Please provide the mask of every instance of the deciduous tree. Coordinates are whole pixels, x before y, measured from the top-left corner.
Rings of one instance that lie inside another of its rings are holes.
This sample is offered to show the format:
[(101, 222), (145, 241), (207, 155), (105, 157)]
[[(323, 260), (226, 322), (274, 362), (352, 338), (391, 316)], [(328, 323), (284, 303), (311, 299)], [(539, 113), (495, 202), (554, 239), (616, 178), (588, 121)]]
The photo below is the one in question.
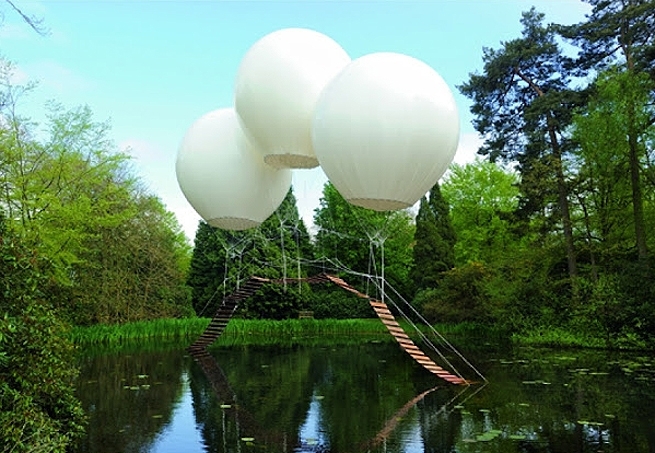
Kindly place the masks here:
[(452, 164), (441, 186), (445, 199), (449, 201), (453, 229), (457, 234), (457, 241), (455, 245), (455, 263), (460, 266), (472, 261), (481, 262), (491, 267), (505, 256), (509, 248), (513, 248), (519, 245), (521, 238), (512, 233), (512, 216), (518, 205), (519, 190), (517, 186), (519, 179), (517, 174), (506, 170), (497, 164), (477, 158), (475, 162), (464, 165)]
[[(619, 65), (630, 74), (626, 77), (614, 79), (616, 83), (644, 83), (639, 74), (647, 75), (651, 80), (655, 80), (655, 9), (652, 0), (586, 0), (593, 8), (586, 21), (570, 26), (557, 28), (561, 33), (582, 49), (575, 65), (584, 75), (593, 70), (601, 71), (613, 65)], [(643, 96), (636, 98), (630, 95), (635, 93), (633, 87), (626, 85), (621, 102), (627, 145), (628, 168), (632, 194), (632, 206), (636, 248), (640, 259), (644, 260), (648, 257), (647, 240), (647, 232), (644, 217), (643, 183), (641, 177), (643, 160), (645, 155), (644, 136), (655, 123), (655, 115), (651, 111), (651, 116), (645, 122), (639, 111), (643, 112)], [(652, 103), (654, 92), (651, 84), (649, 96)]]

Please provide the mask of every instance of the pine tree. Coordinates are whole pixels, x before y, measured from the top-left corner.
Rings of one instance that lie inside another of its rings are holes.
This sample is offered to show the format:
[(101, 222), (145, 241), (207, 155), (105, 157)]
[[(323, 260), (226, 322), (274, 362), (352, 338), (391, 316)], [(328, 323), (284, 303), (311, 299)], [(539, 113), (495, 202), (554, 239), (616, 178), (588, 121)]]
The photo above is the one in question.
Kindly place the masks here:
[(415, 244), (413, 249), (414, 263), (411, 275), (417, 291), (436, 287), (441, 277), (442, 273), (453, 268), (455, 263), (455, 249), (456, 235), (451, 222), (448, 203), (442, 196), (439, 185), (437, 182), (429, 192), (429, 197), (423, 197), (420, 202), (419, 211), (416, 218)]
[(551, 234), (553, 221), (563, 234), (570, 280), (575, 293), (578, 271), (565, 164), (570, 144), (567, 132), (575, 106), (580, 102), (581, 94), (570, 88), (572, 76), (570, 61), (561, 50), (553, 28), (544, 24), (544, 15), (533, 8), (522, 15), (523, 32), (520, 38), (505, 42), (497, 49), (483, 48), (484, 69), (482, 74), (472, 74), (468, 82), (459, 87), (461, 92), (473, 101), (474, 126), (485, 140), (479, 152), (490, 157), (491, 161), (500, 160), (517, 164), (520, 175), (521, 200), (518, 213), (523, 217), (541, 220)]

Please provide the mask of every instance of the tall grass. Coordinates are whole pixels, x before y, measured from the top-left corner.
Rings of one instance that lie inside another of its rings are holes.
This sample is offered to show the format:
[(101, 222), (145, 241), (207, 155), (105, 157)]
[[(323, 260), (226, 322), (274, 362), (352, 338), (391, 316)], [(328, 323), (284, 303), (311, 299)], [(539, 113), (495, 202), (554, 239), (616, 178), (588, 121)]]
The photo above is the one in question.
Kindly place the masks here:
[(156, 341), (185, 343), (195, 338), (201, 334), (207, 326), (210, 320), (205, 318), (195, 318), (173, 319), (164, 318), (155, 320), (134, 322), (122, 324), (99, 324), (87, 327), (74, 327), (71, 331), (71, 340), (79, 346), (104, 345), (109, 346), (120, 345), (130, 342), (136, 342), (156, 340)]
[[(383, 340), (390, 336), (382, 323), (376, 319), (317, 320), (313, 319), (290, 319), (281, 321), (232, 319), (228, 324), (224, 332), (215, 344), (220, 345), (232, 345), (298, 343), (305, 343), (328, 337), (358, 341)], [(74, 343), (82, 347), (97, 346), (114, 347), (136, 342), (140, 343), (153, 341), (177, 344), (182, 347), (190, 345), (205, 329), (210, 322), (210, 318), (187, 318), (185, 319), (162, 319), (115, 325), (96, 325), (88, 327), (77, 327), (72, 330), (71, 337)]]

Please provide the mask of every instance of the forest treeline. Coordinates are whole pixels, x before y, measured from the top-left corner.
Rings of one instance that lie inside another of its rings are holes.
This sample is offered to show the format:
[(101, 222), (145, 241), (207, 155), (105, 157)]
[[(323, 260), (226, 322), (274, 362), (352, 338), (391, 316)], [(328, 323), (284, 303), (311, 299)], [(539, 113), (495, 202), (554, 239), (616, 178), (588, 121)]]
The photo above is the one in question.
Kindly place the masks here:
[[(421, 200), (417, 211), (373, 212), (347, 204), (331, 184), (326, 184), (310, 232), (298, 214), (295, 195), (291, 190), (278, 210), (258, 228), (241, 232), (217, 230), (201, 221), (191, 248), (173, 214), (141, 183), (130, 164), (130, 157), (111, 142), (109, 124), (95, 119), (89, 108), (49, 103), (47, 121), (40, 125), (21, 115), (21, 101), (32, 87), (14, 84), (13, 65), (4, 59), (0, 63), (0, 442), (19, 451), (62, 451), (83, 429), (83, 415), (73, 395), (73, 348), (65, 338), (68, 327), (170, 317), (211, 316), (223, 297), (252, 274), (268, 277), (298, 277), (325, 271), (342, 273), (349, 281), (375, 297), (381, 291), (360, 275), (382, 276), (398, 294), (411, 303), (431, 322), (473, 322), (503, 327), (512, 332), (564, 329), (604, 339), (609, 346), (649, 346), (655, 338), (655, 264), (652, 253), (655, 242), (655, 102), (655, 3), (651, 0), (588, 0), (593, 9), (583, 23), (565, 26), (546, 23), (543, 15), (533, 9), (523, 14), (521, 36), (482, 50), (483, 68), (457, 88), (470, 99), (475, 127), (483, 139), (479, 160), (464, 166), (453, 165), (446, 176)], [(291, 281), (284, 285), (267, 285), (238, 309), (241, 318), (296, 318), (299, 310), (311, 310), (317, 318), (371, 317), (367, 303), (329, 285), (315, 287)]]

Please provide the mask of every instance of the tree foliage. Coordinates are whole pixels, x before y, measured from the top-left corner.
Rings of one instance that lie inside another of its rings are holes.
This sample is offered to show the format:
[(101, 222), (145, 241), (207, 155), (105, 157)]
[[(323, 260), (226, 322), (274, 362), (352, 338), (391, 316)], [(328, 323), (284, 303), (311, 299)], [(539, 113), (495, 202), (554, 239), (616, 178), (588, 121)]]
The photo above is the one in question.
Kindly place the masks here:
[(30, 88), (11, 85), (11, 65), (4, 62), (0, 81), (2, 96), (0, 135), (0, 206), (26, 242), (32, 245), (53, 264), (50, 270), (57, 296), (56, 303), (62, 315), (78, 324), (101, 322), (120, 322), (164, 316), (179, 316), (188, 312), (188, 297), (184, 281), (189, 246), (174, 216), (166, 211), (160, 200), (143, 189), (129, 167), (129, 156), (117, 151), (109, 136), (109, 125), (105, 122), (96, 122), (89, 107), (66, 108), (55, 102), (48, 106), (48, 120), (44, 133), (37, 132), (40, 126), (19, 115), (19, 100)]
[(51, 451), (64, 452), (71, 443), (83, 433), (84, 419), (80, 404), (75, 398), (73, 385), (78, 371), (72, 365), (74, 358), (73, 346), (67, 338), (67, 327), (57, 318), (52, 302), (47, 296), (49, 283), (47, 276), (51, 263), (21, 241), (19, 236), (8, 227), (3, 214), (0, 210), (0, 443), (5, 451), (27, 452), (38, 451)]
[[(617, 345), (628, 338), (638, 343), (654, 339), (655, 331), (647, 313), (655, 307), (652, 263), (648, 251), (655, 242), (652, 226), (655, 220), (653, 151), (655, 131), (653, 64), (655, 8), (650, 0), (588, 0), (593, 10), (584, 22), (568, 26), (543, 24), (544, 16), (532, 10), (524, 14), (522, 37), (502, 43), (499, 50), (483, 49), (484, 72), (473, 75), (460, 89), (473, 100), (474, 125), (485, 141), (479, 153), (517, 166), (518, 207), (509, 211), (497, 210), (495, 221), (488, 223), (484, 190), (470, 182), (459, 186), (470, 190), (471, 203), (466, 226), (460, 222), (465, 191), (452, 193), (447, 180), (444, 191), (453, 201), (453, 223), (460, 239), (458, 257), (464, 255), (464, 244), (474, 237), (482, 239), (477, 246), (466, 245), (467, 250), (485, 250), (485, 254), (470, 257), (482, 260), (487, 270), (481, 293), (494, 318), (513, 328), (529, 325), (562, 325), (592, 333), (603, 332), (609, 344)], [(571, 58), (563, 55), (557, 43), (567, 39), (579, 52)], [(499, 185), (488, 180), (487, 191)], [(462, 170), (454, 166), (453, 175)]]
[(379, 212), (352, 205), (345, 200), (329, 181), (325, 186), (314, 217), (314, 222), (318, 229), (316, 236), (316, 250), (317, 258), (329, 261), (328, 265), (348, 269), (355, 272), (383, 276), (404, 295), (411, 294), (412, 289), (409, 283), (409, 272), (412, 261), (411, 247), (415, 228), (407, 211), (391, 211)]
[(448, 203), (441, 194), (440, 186), (437, 182), (431, 189), (428, 195), (423, 197), (420, 201), (419, 209), (416, 219), (416, 227), (414, 237), (412, 278), (417, 291), (433, 288), (437, 286), (442, 277), (443, 273), (453, 268), (455, 264), (455, 251), (456, 235), (451, 220)]
[[(655, 38), (652, 31), (655, 26), (655, 9), (650, 0), (588, 0), (593, 8), (587, 21), (567, 27), (559, 27), (560, 32), (580, 47), (580, 54), (575, 66), (582, 72), (601, 71), (614, 66), (622, 69), (627, 75), (614, 78), (616, 84), (625, 86), (618, 88), (623, 91), (612, 100), (620, 110), (622, 117), (627, 146), (624, 151), (628, 162), (627, 170), (630, 178), (632, 213), (635, 244), (639, 257), (643, 262), (648, 258), (647, 237), (644, 209), (644, 200), (642, 176), (642, 162), (645, 151), (643, 144), (644, 136), (655, 122), (655, 115), (651, 109), (649, 117), (643, 118), (643, 107), (649, 96), (652, 103), (655, 74)], [(648, 84), (647, 79), (651, 80), (650, 92), (644, 97), (638, 85)]]
[(480, 262), (492, 265), (500, 260), (507, 250), (520, 243), (520, 236), (513, 233), (513, 214), (518, 207), (519, 190), (517, 186), (519, 178), (516, 173), (505, 170), (497, 164), (477, 158), (475, 162), (464, 165), (453, 164), (442, 184), (442, 189), (445, 199), (450, 200), (450, 212), (453, 228), (457, 233), (457, 241), (455, 245), (455, 261), (459, 266), (471, 262)]
[[(304, 263), (312, 258), (313, 251), (305, 225), (298, 213), (295, 197), (291, 189), (274, 214), (258, 227), (250, 230), (234, 231), (216, 229), (204, 222), (200, 222), (197, 232), (187, 281), (192, 290), (192, 303), (197, 315), (210, 316), (218, 309), (224, 297), (232, 292), (253, 275), (270, 278), (294, 278), (307, 276), (307, 272)], [(306, 284), (289, 284), (279, 286), (267, 284), (253, 297), (243, 302), (239, 310), (241, 317), (280, 319), (297, 315), (298, 310), (305, 308), (307, 296), (310, 291)]]
[(567, 254), (569, 276), (574, 280), (578, 273), (570, 210), (569, 190), (565, 174), (564, 161), (569, 145), (566, 131), (571, 121), (571, 110), (579, 100), (575, 90), (571, 89), (571, 74), (568, 63), (557, 42), (557, 36), (553, 28), (543, 25), (544, 15), (533, 8), (522, 16), (522, 37), (503, 43), (500, 49), (483, 48), (484, 73), (471, 75), (469, 81), (460, 87), (461, 92), (474, 101), (470, 111), (475, 115), (474, 125), (485, 140), (480, 152), (491, 157), (492, 162), (499, 159), (516, 164), (521, 176), (521, 211), (525, 217), (539, 216), (544, 219), (548, 232), (559, 227), (563, 233)]

